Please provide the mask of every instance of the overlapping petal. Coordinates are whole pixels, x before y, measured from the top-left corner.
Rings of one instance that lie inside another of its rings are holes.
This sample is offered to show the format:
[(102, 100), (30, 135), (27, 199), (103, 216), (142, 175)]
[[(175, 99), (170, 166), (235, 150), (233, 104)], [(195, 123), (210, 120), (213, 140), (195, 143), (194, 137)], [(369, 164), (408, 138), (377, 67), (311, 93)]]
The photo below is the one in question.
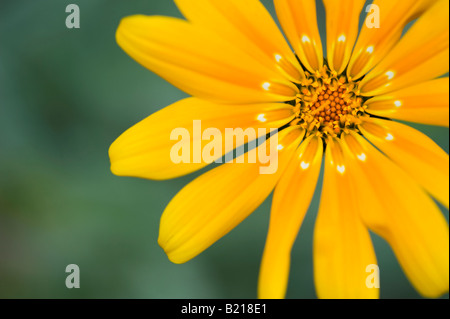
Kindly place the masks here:
[(349, 61), (359, 30), (359, 16), (366, 0), (345, 0), (341, 1), (329, 0), (323, 0), (326, 11), (327, 57), (330, 68), (340, 74), (345, 70)]
[(286, 292), (290, 266), (290, 253), (300, 227), (314, 193), (320, 170), (323, 152), (323, 144), (321, 139), (310, 135), (300, 146), (282, 176), (275, 189), (272, 204), (269, 230), (260, 270), (258, 293), (259, 298), (283, 298)]
[[(273, 136), (263, 145), (267, 145), (267, 149), (274, 146), (277, 151), (271, 152), (269, 163), (263, 163), (259, 157), (255, 163), (249, 161), (262, 146), (243, 155), (245, 163), (230, 163), (224, 164), (202, 175), (183, 188), (170, 202), (162, 215), (160, 225), (159, 244), (164, 249), (170, 260), (176, 263), (183, 263), (196, 256), (230, 231), (258, 207), (271, 192), (285, 168), (294, 154), (297, 146), (304, 134), (302, 130), (292, 127)], [(261, 167), (277, 164), (276, 170), (271, 174), (261, 174)]]
[(118, 44), (132, 57), (141, 64), (192, 96), (223, 102), (234, 103), (249, 103), (283, 101), (292, 100), (297, 92), (297, 87), (280, 72), (272, 69), (222, 39), (217, 37), (214, 33), (202, 27), (184, 20), (166, 17), (137, 15), (122, 19), (116, 34)]
[(431, 125), (445, 126), (449, 127), (449, 78), (445, 77), (429, 81), (408, 87), (404, 89), (393, 92), (383, 95), (377, 96), (367, 101), (368, 112), (375, 115), (383, 117)]
[(264, 65), (276, 71), (281, 70), (291, 81), (298, 82), (304, 77), (304, 73), (296, 58), (270, 14), (261, 3), (259, 0), (229, 0), (225, 1), (221, 0), (175, 0), (176, 3), (180, 10), (187, 19), (193, 23), (213, 32)]
[(348, 165), (347, 171), (355, 185), (356, 193), (352, 197), (358, 204), (360, 213), (365, 224), (389, 243), (409, 280), (421, 294), (427, 297), (438, 297), (449, 290), (449, 232), (448, 225), (440, 210), (433, 201), (416, 182), (406, 173), (372, 146), (362, 137), (353, 132), (342, 137), (344, 154)]
[(378, 298), (380, 289), (366, 285), (368, 274), (366, 270), (368, 266), (377, 264), (375, 255), (368, 230), (363, 224), (358, 212), (358, 208), (354, 199), (356, 194), (347, 171), (348, 164), (344, 158), (342, 148), (338, 140), (333, 141), (330, 139), (327, 145), (325, 164), (325, 172), (319, 212), (316, 221), (314, 233), (314, 276), (317, 294), (319, 298)]
[[(399, 1), (385, 0), (375, 0), (373, 3), (373, 11), (369, 12), (363, 25), (352, 55), (347, 72), (348, 76), (354, 79), (358, 79), (364, 75), (381, 61), (390, 51), (396, 45), (402, 34), (403, 30), (407, 23), (421, 15), (426, 10), (436, 2), (436, 0), (403, 0)], [(375, 21), (378, 14), (380, 21)]]
[(448, 208), (449, 206), (449, 155), (444, 151), (432, 140), (422, 133), (406, 125), (396, 122), (377, 119), (366, 119), (359, 127), (366, 138), (394, 161), (419, 183), (432, 195)]
[(276, 12), (281, 25), (295, 52), (303, 64), (309, 71), (313, 73), (321, 68), (323, 64), (323, 51), (322, 44), (318, 28), (316, 14), (316, 5), (315, 0), (304, 0), (300, 1), (294, 0), (274, 0)]
[[(187, 174), (197, 170), (209, 164), (210, 152), (206, 158), (202, 156), (206, 145), (219, 140), (221, 152), (212, 155), (211, 160), (216, 160), (236, 147), (240, 146), (249, 141), (250, 135), (245, 135), (242, 141), (237, 139), (235, 144), (226, 143), (225, 136), (226, 129), (242, 129), (244, 133), (247, 128), (252, 128), (258, 134), (257, 128), (267, 128), (267, 133), (271, 129), (278, 128), (290, 121), (294, 116), (292, 108), (286, 104), (273, 103), (246, 105), (222, 105), (195, 98), (187, 98), (171, 105), (159, 111), (133, 126), (121, 135), (111, 146), (109, 152), (111, 163), (111, 169), (115, 175), (140, 177), (152, 179), (167, 179)], [(175, 163), (172, 157), (172, 150), (175, 144), (188, 153), (190, 161)], [(172, 133), (177, 129), (189, 134), (187, 140)], [(202, 121), (197, 124), (194, 130), (194, 121)]]
[[(129, 129), (112, 144), (110, 149), (111, 169), (115, 174), (156, 179), (174, 178), (198, 170), (259, 135), (251, 136), (230, 145), (223, 140), (225, 131), (230, 128), (280, 128), (295, 117), (293, 106), (279, 103), (293, 100), (298, 92), (297, 84), (305, 79), (304, 71), (268, 12), (258, 0), (174, 0), (188, 21), (173, 18), (134, 16), (123, 19), (116, 33), (118, 44), (138, 62), (194, 97), (180, 101), (156, 113)], [(437, 297), (449, 290), (449, 257), (448, 224), (429, 194), (449, 208), (449, 156), (429, 138), (418, 131), (399, 123), (364, 116), (358, 128), (379, 150), (358, 134), (345, 130), (340, 139), (330, 137), (327, 141), (323, 189), (314, 235), (314, 274), (318, 297), (323, 298), (378, 298), (379, 289), (367, 286), (367, 267), (377, 263), (368, 228), (386, 239), (394, 251), (407, 276), (420, 293), (428, 297)], [(183, 263), (196, 256), (230, 231), (256, 209), (275, 187), (268, 235), (261, 266), (258, 294), (262, 298), (281, 298), (285, 295), (289, 274), (291, 250), (315, 189), (323, 155), (322, 138), (311, 135), (298, 147), (306, 132), (294, 126), (271, 137), (269, 141), (239, 157), (236, 163), (227, 163), (204, 174), (187, 185), (170, 202), (162, 216), (158, 242), (173, 262)], [(449, 5), (448, 0), (375, 0), (373, 4), (381, 10), (380, 28), (371, 28), (365, 23), (354, 48), (358, 32), (358, 18), (365, 0), (323, 0), (326, 8), (328, 64), (338, 75), (346, 70), (350, 79), (362, 79), (359, 87), (361, 95), (371, 97), (366, 103), (369, 114), (421, 123), (448, 126), (448, 78), (434, 79), (449, 70)], [(322, 45), (317, 24), (315, 0), (273, 0), (282, 27), (301, 63), (307, 70), (318, 75), (323, 65)], [(220, 140), (220, 152), (204, 159), (202, 150), (213, 140)], [(189, 153), (189, 161), (173, 162), (173, 144)], [(174, 129), (179, 129), (188, 135), (187, 139), (177, 143)], [(270, 155), (265, 163), (258, 156), (263, 148), (271, 148)], [(407, 23), (420, 17), (401, 40), (401, 34)], [(274, 172), (263, 174), (261, 168), (276, 165)], [(192, 126), (201, 122), (201, 129)]]
[(446, 0), (440, 0), (422, 15), (383, 61), (379, 64), (361, 81), (360, 86), (361, 94), (365, 96), (371, 96), (383, 94), (395, 91), (406, 87), (433, 79), (448, 72), (449, 68), (449, 2)]

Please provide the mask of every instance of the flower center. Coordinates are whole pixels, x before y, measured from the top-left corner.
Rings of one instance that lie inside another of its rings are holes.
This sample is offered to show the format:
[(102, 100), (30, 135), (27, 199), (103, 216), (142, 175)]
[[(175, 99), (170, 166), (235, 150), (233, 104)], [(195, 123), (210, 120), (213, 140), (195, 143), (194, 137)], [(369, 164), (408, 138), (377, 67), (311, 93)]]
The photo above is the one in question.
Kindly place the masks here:
[(314, 134), (325, 138), (327, 135), (338, 136), (345, 130), (355, 129), (360, 122), (359, 117), (365, 113), (365, 108), (363, 105), (363, 98), (358, 95), (358, 82), (349, 81), (344, 75), (339, 76), (330, 70), (325, 66), (321, 71), (314, 74), (306, 72), (306, 79), (299, 86), (300, 93), (296, 96), (295, 103), (296, 118), (289, 124), (294, 125), (299, 125), (307, 131), (307, 135)]

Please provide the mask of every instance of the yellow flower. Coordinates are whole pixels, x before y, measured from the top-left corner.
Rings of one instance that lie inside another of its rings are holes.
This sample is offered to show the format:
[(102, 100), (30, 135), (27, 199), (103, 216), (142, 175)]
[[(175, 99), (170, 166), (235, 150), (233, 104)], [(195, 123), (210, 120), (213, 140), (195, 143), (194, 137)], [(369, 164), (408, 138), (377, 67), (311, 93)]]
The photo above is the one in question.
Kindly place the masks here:
[[(378, 298), (380, 289), (367, 286), (368, 266), (377, 264), (369, 232), (373, 231), (389, 243), (409, 280), (422, 295), (435, 298), (449, 290), (449, 245), (448, 224), (432, 198), (449, 208), (449, 157), (439, 146), (421, 132), (391, 119), (442, 126), (449, 126), (448, 77), (440, 77), (449, 71), (449, 4), (447, 0), (374, 0), (380, 15), (377, 28), (375, 16), (364, 24), (358, 36), (358, 24), (361, 11), (365, 10), (364, 0), (323, 0), (326, 9), (327, 59), (323, 58), (323, 48), (316, 20), (316, 0), (274, 0), (277, 16), (294, 53), (268, 12), (258, 0), (174, 0), (187, 20), (155, 16), (135, 16), (124, 18), (117, 31), (117, 43), (135, 60), (193, 97), (182, 100), (150, 116), (123, 133), (110, 147), (111, 168), (114, 174), (160, 180), (185, 175), (208, 165), (206, 161), (174, 164), (170, 158), (170, 132), (177, 127), (190, 128), (194, 119), (223, 133), (226, 128), (278, 128), (278, 169), (275, 174), (259, 174), (260, 163), (226, 163), (205, 173), (184, 187), (167, 206), (161, 218), (159, 242), (172, 262), (183, 263), (199, 254), (245, 219), (274, 190), (268, 235), (260, 271), (258, 296), (264, 298), (284, 298), (288, 279), (291, 249), (314, 192), (322, 163), (324, 167), (323, 189), (314, 234), (314, 278), (319, 298)], [(402, 30), (414, 19), (418, 19), (403, 37)]]

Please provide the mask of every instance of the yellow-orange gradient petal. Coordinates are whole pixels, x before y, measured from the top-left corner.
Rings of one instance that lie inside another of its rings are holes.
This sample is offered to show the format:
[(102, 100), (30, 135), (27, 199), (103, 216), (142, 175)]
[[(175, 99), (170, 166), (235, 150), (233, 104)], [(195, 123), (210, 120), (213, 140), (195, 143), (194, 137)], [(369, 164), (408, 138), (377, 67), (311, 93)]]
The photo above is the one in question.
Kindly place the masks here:
[(281, 70), (291, 81), (298, 82), (304, 77), (304, 73), (299, 63), (270, 14), (261, 3), (259, 0), (229, 0), (225, 1), (221, 0), (175, 0), (176, 3), (183, 15), (190, 21), (208, 30), (212, 31), (222, 38), (246, 53), (264, 65), (276, 71)]
[(303, 64), (309, 71), (313, 73), (321, 68), (323, 64), (323, 52), (322, 45), (317, 23), (316, 10), (316, 4), (315, 0), (274, 0), (276, 12), (281, 25), (295, 52), (298, 56)]
[(389, 52), (399, 40), (406, 24), (416, 18), (437, 1), (435, 0), (403, 0), (399, 1), (385, 0), (375, 0), (365, 20), (351, 58), (347, 72), (348, 76), (354, 79), (360, 78), (380, 62)]
[(374, 97), (366, 102), (368, 112), (378, 116), (419, 123), (424, 124), (449, 127), (449, 78), (445, 77), (429, 81), (387, 94)]
[[(261, 204), (274, 188), (280, 176), (295, 152), (296, 148), (304, 134), (302, 130), (292, 127), (273, 136), (263, 145), (267, 146), (266, 151), (274, 146), (275, 151), (271, 153), (268, 163), (263, 163), (258, 153), (262, 145), (241, 156), (245, 163), (226, 163), (202, 175), (183, 188), (170, 202), (162, 215), (158, 242), (165, 251), (171, 261), (175, 263), (184, 263), (203, 251), (234, 228)], [(268, 168), (273, 165), (272, 174), (262, 174), (261, 168)], [(256, 162), (251, 163), (249, 159), (257, 157)]]
[(326, 11), (327, 48), (327, 56), (330, 69), (340, 74), (344, 71), (348, 63), (358, 34), (359, 26), (359, 16), (366, 0), (343, 0), (339, 1), (333, 0), (323, 0)]
[(138, 62), (187, 93), (194, 96), (220, 102), (235, 103), (249, 103), (283, 101), (292, 100), (298, 91), (296, 86), (281, 73), (269, 68), (222, 39), (218, 38), (216, 34), (200, 26), (192, 24), (184, 20), (166, 17), (137, 15), (122, 19), (116, 34), (117, 41), (121, 48)]
[[(292, 109), (289, 105), (274, 103), (246, 105), (222, 105), (195, 98), (187, 98), (171, 105), (159, 111), (138, 123), (123, 133), (111, 146), (109, 152), (112, 172), (117, 175), (138, 177), (161, 180), (181, 176), (197, 170), (209, 164), (235, 148), (253, 139), (251, 133), (255, 132), (257, 136), (259, 128), (268, 128), (262, 132), (262, 136), (269, 132), (269, 129), (278, 128), (290, 121), (294, 116)], [(242, 139), (230, 144), (225, 138), (225, 133), (227, 128), (238, 134), (242, 128), (243, 133), (249, 133)], [(176, 164), (170, 155), (177, 143)], [(206, 151), (208, 145), (217, 145), (218, 152), (212, 150)], [(180, 152), (187, 155), (186, 162), (179, 160)], [(247, 131), (247, 128), (254, 128)]]
[(369, 274), (366, 270), (373, 265), (377, 265), (375, 254), (368, 230), (363, 224), (358, 213), (355, 197), (355, 191), (347, 173), (348, 165), (343, 156), (341, 146), (338, 140), (333, 141), (329, 139), (326, 152), (324, 178), (319, 211), (316, 220), (314, 235), (313, 257), (314, 265), (314, 277), (318, 298), (365, 298), (379, 298), (379, 288), (366, 285)]
[(323, 152), (323, 144), (321, 139), (311, 135), (299, 147), (275, 188), (271, 211), (270, 224), (260, 271), (258, 289), (258, 298), (284, 298), (286, 291), (289, 275), (291, 250), (314, 193), (320, 170)]
[(448, 208), (449, 206), (449, 155), (443, 150), (432, 140), (422, 133), (406, 125), (396, 122), (377, 119), (367, 119), (359, 126), (364, 136), (408, 173), (432, 195)]
[(433, 201), (416, 182), (409, 175), (367, 142), (364, 138), (353, 132), (349, 135), (343, 135), (344, 150), (345, 156), (349, 163), (348, 173), (352, 176), (357, 192), (354, 198), (357, 203), (364, 222), (370, 229), (382, 237), (389, 243), (406, 275), (417, 290), (426, 297), (438, 297), (449, 290), (449, 235), (448, 224), (440, 210)]
[(365, 96), (372, 96), (392, 92), (406, 87), (433, 79), (448, 72), (449, 68), (449, 4), (448, 0), (441, 0), (424, 13), (405, 35), (384, 60), (371, 71), (360, 83), (361, 94)]

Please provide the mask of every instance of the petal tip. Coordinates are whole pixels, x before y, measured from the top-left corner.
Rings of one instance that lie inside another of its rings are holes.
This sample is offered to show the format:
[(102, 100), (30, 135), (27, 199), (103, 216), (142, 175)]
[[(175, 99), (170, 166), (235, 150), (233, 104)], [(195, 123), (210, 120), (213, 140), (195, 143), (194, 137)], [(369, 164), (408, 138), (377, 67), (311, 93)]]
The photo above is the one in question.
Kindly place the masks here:
[(166, 240), (162, 239), (161, 234), (160, 235), (158, 239), (158, 244), (163, 250), (166, 255), (171, 262), (175, 264), (182, 264), (190, 260), (191, 259), (182, 258), (181, 259), (182, 255), (175, 253), (177, 252), (172, 249), (169, 249)]

